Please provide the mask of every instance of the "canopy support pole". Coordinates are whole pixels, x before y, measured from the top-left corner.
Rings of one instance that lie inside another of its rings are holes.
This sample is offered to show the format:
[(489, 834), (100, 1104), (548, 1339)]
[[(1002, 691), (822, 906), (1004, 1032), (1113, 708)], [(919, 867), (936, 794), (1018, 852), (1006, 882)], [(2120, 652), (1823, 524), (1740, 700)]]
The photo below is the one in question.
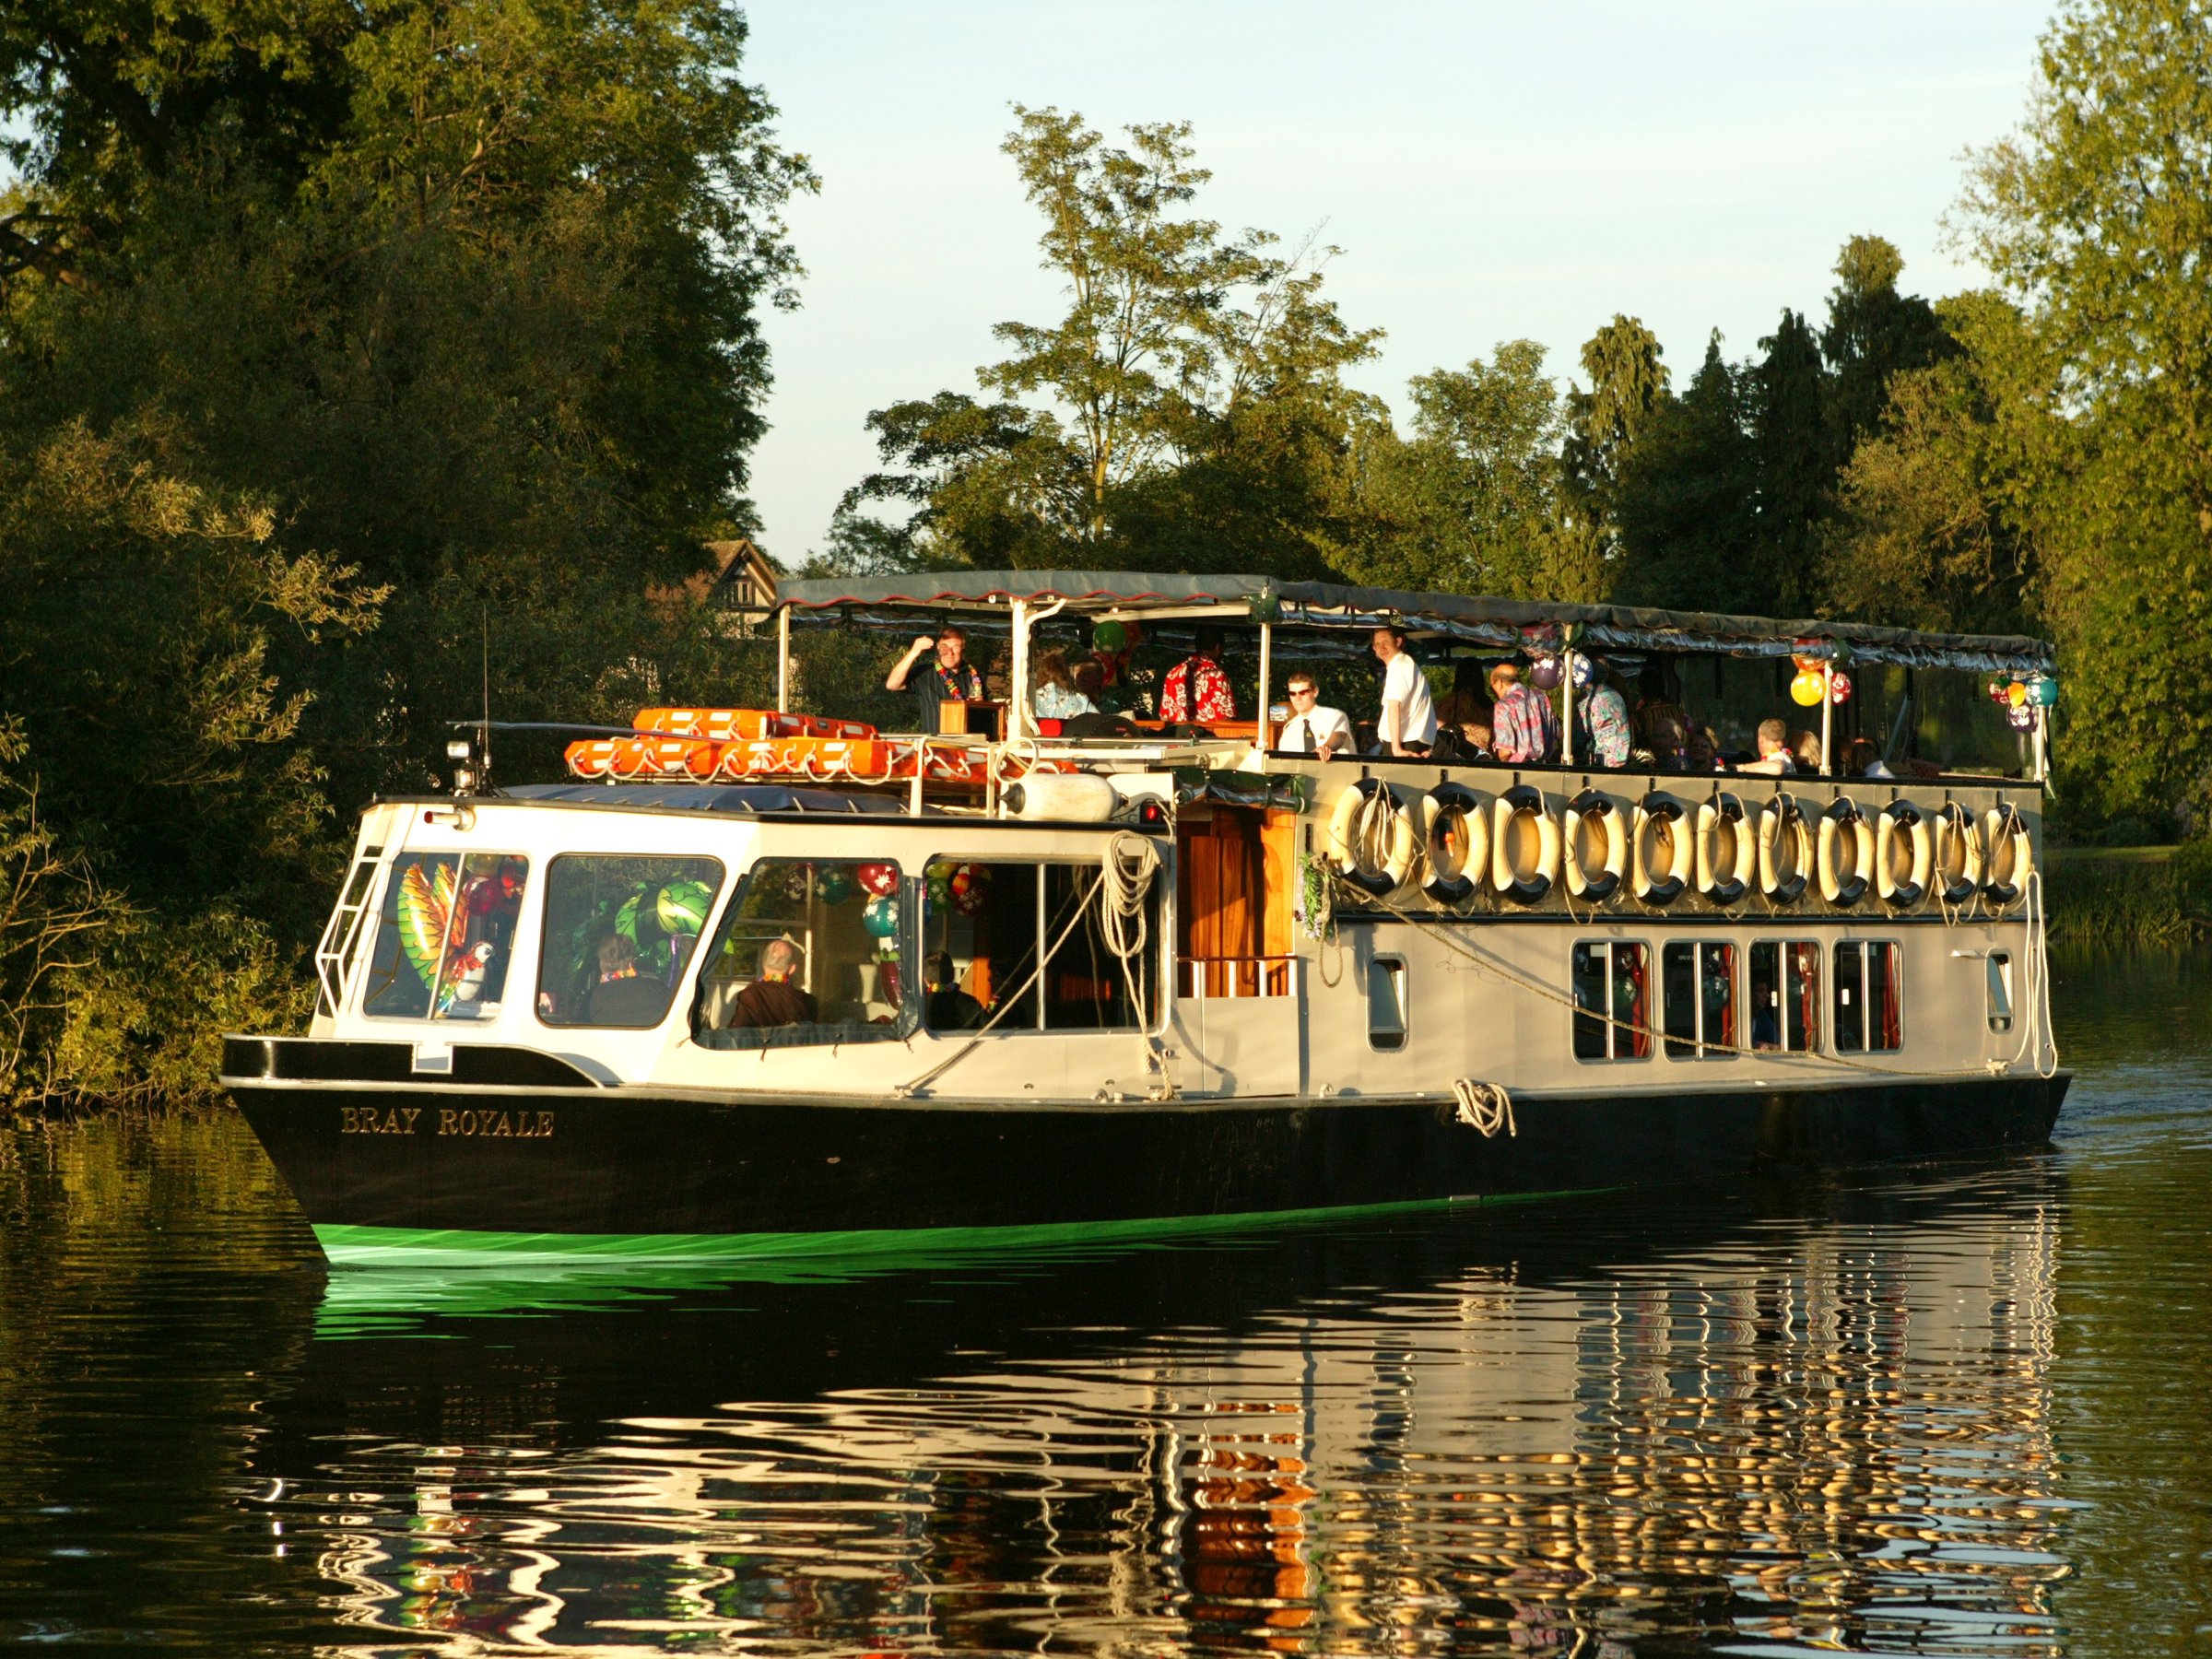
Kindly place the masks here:
[(1560, 661), (1563, 671), (1562, 683), (1561, 763), (1567, 766), (1574, 765), (1574, 682), (1572, 670), (1575, 657), (1571, 651), (1563, 649)]
[(790, 686), (790, 608), (786, 606), (779, 607), (777, 617), (777, 709), (779, 712), (788, 712)]
[(2035, 710), (2035, 722), (2033, 732), (2034, 770), (2038, 782), (2047, 784), (2050, 773), (2048, 743), (2047, 709), (2038, 703)]
[(1822, 712), (1820, 744), (1821, 755), (1820, 769), (1822, 776), (1832, 776), (1834, 771), (1831, 744), (1834, 703), (1833, 695), (1833, 664), (1831, 659), (1822, 663)]
[(1029, 687), (1030, 620), (1026, 600), (1018, 597), (1011, 599), (1011, 638), (1006, 740), (1017, 741), (1032, 735)]
[(1259, 626), (1259, 658), (1254, 750), (1263, 757), (1272, 746), (1271, 688), (1272, 626), (1264, 620)]

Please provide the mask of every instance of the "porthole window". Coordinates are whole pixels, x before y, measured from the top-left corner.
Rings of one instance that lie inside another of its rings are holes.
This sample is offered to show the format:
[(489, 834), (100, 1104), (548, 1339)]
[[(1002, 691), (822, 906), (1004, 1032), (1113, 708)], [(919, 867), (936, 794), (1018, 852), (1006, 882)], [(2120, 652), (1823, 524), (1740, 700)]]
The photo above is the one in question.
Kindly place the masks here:
[(1378, 1050), (1396, 1050), (1405, 1047), (1407, 1027), (1406, 965), (1403, 959), (1393, 957), (1376, 957), (1370, 959), (1368, 974), (1370, 1046)]
[(2013, 1029), (2014, 1010), (2013, 967), (2010, 952), (1991, 951), (1986, 959), (1986, 1006), (1989, 1028), (1993, 1032), (2008, 1033)]

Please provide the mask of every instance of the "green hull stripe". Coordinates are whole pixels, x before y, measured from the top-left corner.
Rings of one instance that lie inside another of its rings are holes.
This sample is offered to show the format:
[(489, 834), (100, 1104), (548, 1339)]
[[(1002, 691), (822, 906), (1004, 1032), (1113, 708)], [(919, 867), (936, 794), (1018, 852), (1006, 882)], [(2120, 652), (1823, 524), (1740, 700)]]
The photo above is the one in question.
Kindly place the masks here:
[[(695, 1263), (863, 1257), (882, 1267), (888, 1255), (917, 1264), (1023, 1247), (1139, 1241), (1439, 1209), (1478, 1202), (1469, 1197), (1395, 1201), (1363, 1205), (1218, 1215), (990, 1227), (723, 1234), (515, 1232), (317, 1224), (312, 1230), (332, 1263), (347, 1265), (491, 1265), (500, 1263)], [(1488, 1205), (1570, 1195), (1561, 1193), (1479, 1199)]]

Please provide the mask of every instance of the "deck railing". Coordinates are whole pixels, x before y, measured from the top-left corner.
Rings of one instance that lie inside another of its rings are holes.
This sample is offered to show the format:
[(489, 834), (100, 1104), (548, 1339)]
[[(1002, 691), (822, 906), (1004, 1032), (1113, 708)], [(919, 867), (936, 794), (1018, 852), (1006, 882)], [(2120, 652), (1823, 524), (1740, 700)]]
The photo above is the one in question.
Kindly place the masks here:
[(1291, 955), (1218, 958), (1178, 957), (1178, 994), (1194, 999), (1279, 998), (1296, 995), (1300, 988), (1301, 959)]

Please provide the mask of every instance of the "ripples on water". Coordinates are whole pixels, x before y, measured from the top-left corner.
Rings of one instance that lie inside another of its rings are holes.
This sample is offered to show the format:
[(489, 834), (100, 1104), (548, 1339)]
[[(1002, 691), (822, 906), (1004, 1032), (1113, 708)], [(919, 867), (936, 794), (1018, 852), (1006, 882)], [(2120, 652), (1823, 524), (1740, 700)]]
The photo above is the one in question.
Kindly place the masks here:
[(1237, 1653), (1654, 1654), (1710, 1651), (2073, 1654), (2187, 1649), (2208, 1619), (2205, 1294), (2212, 986), (2198, 964), (2170, 959), (2066, 971), (2068, 1060), (2086, 1068), (2054, 1151), (2018, 1159), (1717, 1194), (1532, 1205), (1195, 1242), (888, 1264), (846, 1278), (787, 1264), (773, 1277), (320, 1273), (306, 1234), (243, 1129), (227, 1116), (0, 1135), (0, 1635), (83, 1647), (217, 1653)]

